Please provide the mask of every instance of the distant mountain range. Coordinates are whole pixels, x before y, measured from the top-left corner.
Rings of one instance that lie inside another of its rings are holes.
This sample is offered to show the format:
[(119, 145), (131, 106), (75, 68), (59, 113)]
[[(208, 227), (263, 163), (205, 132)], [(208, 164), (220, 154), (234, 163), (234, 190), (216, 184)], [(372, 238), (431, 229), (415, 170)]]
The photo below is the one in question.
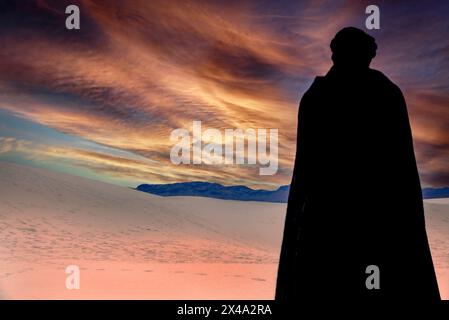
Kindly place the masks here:
[(182, 182), (184, 183), (162, 184), (144, 184), (140, 185), (135, 189), (145, 192), (162, 196), (196, 196), (230, 200), (251, 201), (280, 202), (287, 202), (289, 186), (282, 186), (277, 189), (272, 191), (264, 190), (257, 190), (251, 189), (245, 186), (225, 186), (216, 183), (202, 182)]
[[(252, 189), (245, 186), (224, 186), (218, 183), (200, 182), (181, 182), (183, 183), (161, 184), (143, 184), (138, 186), (136, 190), (162, 196), (196, 196), (230, 200), (249, 201), (260, 201), (267, 202), (286, 203), (288, 198), (289, 189), (288, 185), (282, 186), (273, 191)], [(426, 188), (422, 190), (425, 199), (436, 198), (444, 198), (449, 197), (449, 188)]]
[(449, 198), (449, 187), (446, 187), (442, 188), (424, 188), (422, 191), (423, 196), (425, 199), (440, 198)]

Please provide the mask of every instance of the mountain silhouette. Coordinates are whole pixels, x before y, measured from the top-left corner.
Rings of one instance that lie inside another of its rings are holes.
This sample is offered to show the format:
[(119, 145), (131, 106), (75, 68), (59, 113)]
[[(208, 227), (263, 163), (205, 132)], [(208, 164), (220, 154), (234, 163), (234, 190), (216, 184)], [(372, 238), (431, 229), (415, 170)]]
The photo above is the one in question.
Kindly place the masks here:
[(256, 190), (243, 186), (224, 186), (218, 183), (200, 182), (182, 182), (184, 183), (161, 184), (144, 184), (140, 185), (135, 189), (137, 190), (161, 196), (191, 196), (206, 197), (220, 199), (246, 201), (281, 202), (286, 202), (288, 197), (289, 186), (282, 186), (277, 189), (272, 191), (268, 190)]
[[(281, 203), (287, 203), (290, 186), (288, 185), (281, 186), (275, 190), (255, 190), (242, 185), (232, 186), (224, 186), (218, 183), (202, 182), (199, 181), (195, 182), (185, 182), (166, 184), (141, 184), (135, 190), (166, 197), (173, 196), (189, 196), (206, 197), (219, 199), (245, 201), (255, 201)], [(424, 188), (422, 192), (424, 199), (441, 198), (449, 198), (449, 188)], [(353, 190), (347, 190), (349, 196)]]
[(444, 187), (442, 188), (425, 188), (422, 190), (423, 198), (425, 199), (444, 198), (449, 198), (449, 189), (448, 187)]

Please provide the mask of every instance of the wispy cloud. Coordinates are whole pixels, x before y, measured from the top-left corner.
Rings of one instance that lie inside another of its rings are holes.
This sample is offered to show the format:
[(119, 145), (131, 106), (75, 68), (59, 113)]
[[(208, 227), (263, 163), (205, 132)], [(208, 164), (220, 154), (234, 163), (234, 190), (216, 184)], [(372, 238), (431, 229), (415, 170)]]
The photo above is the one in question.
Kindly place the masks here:
[[(125, 150), (150, 160), (150, 162), (109, 158), (98, 153), (83, 154), (68, 145), (67, 150), (35, 150), (36, 154), (53, 158), (59, 155), (107, 175), (115, 174), (153, 181), (206, 180), (253, 185), (286, 184), (290, 178), (295, 148), (297, 103), (315, 75), (325, 73), (330, 65), (329, 43), (336, 31), (347, 25), (363, 26), (365, 3), (358, 1), (142, 1), (69, 1), (80, 5), (82, 17), (81, 31), (68, 31), (64, 27), (66, 1), (50, 1), (40, 0), (5, 4), (0, 12), (0, 107), (45, 126), (116, 149)], [(448, 144), (447, 125), (449, 118), (447, 108), (449, 64), (447, 60), (449, 44), (441, 31), (447, 24), (448, 6), (442, 1), (436, 1), (424, 7), (413, 1), (392, 3), (382, 2), (382, 30), (378, 32), (379, 54), (375, 66), (384, 71), (403, 87), (409, 104), (422, 176), (427, 184), (449, 184), (441, 170), (448, 160), (443, 160)], [(279, 175), (261, 178), (256, 167), (173, 166), (169, 159), (171, 130), (180, 127), (190, 128), (192, 120), (202, 120), (206, 126), (218, 128), (279, 128), (279, 145), (280, 166)]]

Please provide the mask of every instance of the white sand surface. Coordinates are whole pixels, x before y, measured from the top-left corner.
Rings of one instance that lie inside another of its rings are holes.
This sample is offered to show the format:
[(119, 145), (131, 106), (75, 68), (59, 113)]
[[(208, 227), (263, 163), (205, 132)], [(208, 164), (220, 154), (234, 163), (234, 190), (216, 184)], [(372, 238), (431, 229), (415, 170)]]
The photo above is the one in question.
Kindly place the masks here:
[[(7, 299), (272, 299), (274, 294), (277, 265), (282, 236), (286, 204), (222, 200), (196, 197), (160, 197), (117, 186), (66, 174), (4, 162), (0, 162), (0, 298)], [(426, 200), (427, 227), (442, 295), (449, 300), (449, 199)], [(64, 268), (69, 265), (77, 265), (80, 269), (80, 290), (68, 290), (65, 285), (67, 275)]]
[[(113, 298), (144, 299), (247, 299), (252, 298), (269, 299), (273, 296), (278, 254), (282, 236), (284, 204), (231, 201), (192, 197), (176, 197), (164, 198), (117, 186), (66, 174), (13, 164), (0, 162), (0, 292), (1, 298), (20, 299)], [(81, 286), (80, 290), (67, 290), (65, 286), (65, 268), (69, 265), (80, 266)]]
[(424, 201), (426, 217), (426, 227), (430, 245), (431, 247), (434, 265), (437, 275), (441, 297), (444, 299), (449, 300), (449, 198), (445, 198), (443, 199), (429, 199)]

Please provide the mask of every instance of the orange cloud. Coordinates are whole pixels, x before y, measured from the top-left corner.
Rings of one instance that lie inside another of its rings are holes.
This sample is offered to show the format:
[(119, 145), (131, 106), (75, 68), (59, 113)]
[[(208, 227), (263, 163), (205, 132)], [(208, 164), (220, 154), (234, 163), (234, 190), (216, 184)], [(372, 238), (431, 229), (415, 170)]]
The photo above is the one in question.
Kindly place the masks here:
[[(20, 24), (11, 25), (2, 20), (0, 63), (0, 108), (60, 131), (118, 149), (126, 150), (154, 161), (160, 166), (156, 176), (146, 176), (141, 178), (197, 180), (244, 181), (250, 184), (285, 184), (289, 182), (295, 150), (297, 105), (300, 97), (316, 74), (324, 74), (331, 64), (328, 44), (335, 32), (346, 25), (364, 23), (364, 4), (356, 0), (339, 4), (329, 1), (305, 1), (262, 6), (256, 1), (221, 2), (217, 1), (78, 1), (82, 15), (82, 26), (80, 31), (64, 30), (65, 3), (41, 0), (29, 5), (15, 4), (9, 15), (26, 14), (32, 18)], [(279, 174), (260, 178), (256, 167), (176, 167), (169, 162), (171, 129), (190, 127), (193, 120), (202, 120), (205, 126), (217, 128), (279, 128)], [(383, 35), (386, 43), (395, 48), (394, 52), (383, 52), (386, 58), (380, 58), (378, 63), (401, 82), (414, 77), (404, 77), (398, 67), (412, 68), (417, 64), (399, 54), (401, 46), (414, 46), (424, 36), (415, 33), (413, 41), (401, 44), (394, 32), (390, 37)], [(443, 126), (436, 128), (429, 124), (419, 112), (411, 111), (415, 137), (424, 143), (441, 143), (447, 137), (440, 133)], [(109, 163), (107, 159), (95, 158), (96, 168), (100, 168), (101, 161), (115, 168), (121, 168), (123, 176), (146, 170), (134, 163), (132, 167)], [(444, 105), (433, 103), (432, 98), (412, 97), (411, 105), (431, 105), (436, 118), (444, 112)], [(410, 82), (407, 87), (415, 89)]]

